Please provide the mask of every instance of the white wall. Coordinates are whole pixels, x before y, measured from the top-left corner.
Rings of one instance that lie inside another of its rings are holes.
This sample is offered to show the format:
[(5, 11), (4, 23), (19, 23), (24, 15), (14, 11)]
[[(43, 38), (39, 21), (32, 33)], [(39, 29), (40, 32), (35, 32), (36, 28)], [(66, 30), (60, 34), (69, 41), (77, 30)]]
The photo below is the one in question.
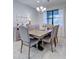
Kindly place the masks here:
[[(27, 5), (25, 5), (15, 0), (13, 2), (13, 27), (16, 27), (16, 22), (17, 24), (16, 20), (16, 16), (21, 16), (28, 17), (29, 16), (31, 18), (32, 24), (37, 23), (37, 22), (39, 18), (38, 19), (38, 14), (36, 10), (33, 8)], [(19, 22), (22, 22), (22, 19), (19, 19)]]
[[(38, 12), (33, 8), (27, 5), (25, 5), (21, 3), (16, 0), (13, 0), (13, 37), (15, 41), (16, 39), (16, 27), (17, 21), (16, 20), (16, 16), (28, 17), (29, 16), (31, 18), (32, 24), (38, 24), (39, 23), (38, 18), (39, 20), (38, 16)], [(18, 19), (20, 23), (21, 22), (25, 22), (21, 19)]]

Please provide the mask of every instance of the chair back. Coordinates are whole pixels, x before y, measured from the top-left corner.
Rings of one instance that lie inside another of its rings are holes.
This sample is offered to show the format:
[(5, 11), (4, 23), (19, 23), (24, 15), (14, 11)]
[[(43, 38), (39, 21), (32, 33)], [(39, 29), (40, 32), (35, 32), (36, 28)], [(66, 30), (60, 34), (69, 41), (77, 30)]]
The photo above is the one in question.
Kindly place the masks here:
[(53, 39), (57, 36), (59, 25), (57, 25), (53, 27), (51, 34), (51, 38)]
[(19, 28), (21, 39), (22, 40), (28, 43), (30, 42), (28, 31), (28, 28), (25, 28), (22, 24)]
[(55, 36), (56, 37), (58, 33), (59, 24), (58, 26), (57, 24), (54, 28)]

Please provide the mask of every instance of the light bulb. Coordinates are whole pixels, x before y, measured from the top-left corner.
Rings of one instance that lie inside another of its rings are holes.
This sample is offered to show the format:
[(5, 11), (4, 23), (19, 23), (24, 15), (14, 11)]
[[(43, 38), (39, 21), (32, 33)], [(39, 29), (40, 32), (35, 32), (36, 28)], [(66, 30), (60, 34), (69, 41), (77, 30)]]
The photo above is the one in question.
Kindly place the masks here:
[(43, 9), (43, 6), (40, 6), (40, 9)]
[(39, 7), (37, 7), (36, 10), (39, 11), (40, 11)]
[(43, 7), (42, 12), (46, 11), (46, 8), (44, 8)]
[(45, 11), (46, 11), (46, 8), (42, 9)]

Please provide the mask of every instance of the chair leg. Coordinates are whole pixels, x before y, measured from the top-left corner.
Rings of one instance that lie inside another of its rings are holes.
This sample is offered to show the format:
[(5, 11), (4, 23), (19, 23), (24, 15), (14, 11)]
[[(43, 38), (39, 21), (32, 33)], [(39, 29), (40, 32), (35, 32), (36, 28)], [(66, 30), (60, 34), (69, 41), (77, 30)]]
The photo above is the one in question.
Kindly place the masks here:
[(58, 42), (58, 37), (56, 38), (57, 40), (57, 44)]
[(28, 59), (30, 59), (30, 44), (29, 46), (29, 50), (28, 55)]
[(20, 53), (22, 53), (23, 41), (21, 41), (21, 48)]
[(58, 37), (54, 38), (56, 39), (56, 43), (58, 43)]
[(53, 53), (53, 48), (52, 41), (50, 41), (51, 46), (51, 50)]
[(54, 37), (54, 44), (56, 48), (56, 39)]

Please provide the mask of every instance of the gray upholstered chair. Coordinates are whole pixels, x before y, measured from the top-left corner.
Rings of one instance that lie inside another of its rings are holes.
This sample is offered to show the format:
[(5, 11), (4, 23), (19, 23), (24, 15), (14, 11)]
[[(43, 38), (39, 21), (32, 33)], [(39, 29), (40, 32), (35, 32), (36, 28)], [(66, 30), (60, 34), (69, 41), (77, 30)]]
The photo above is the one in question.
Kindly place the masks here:
[(43, 38), (42, 43), (43, 46), (44, 43), (43, 42), (50, 43), (51, 45), (51, 50), (53, 53), (53, 44), (54, 44), (56, 48), (56, 38), (58, 41), (57, 34), (59, 25), (57, 25), (53, 27), (51, 33), (51, 37), (48, 36), (48, 37)]
[(29, 28), (25, 28), (25, 27), (21, 25), (19, 28), (21, 39), (21, 48), (20, 52), (22, 53), (22, 49), (23, 45), (25, 45), (29, 47), (28, 58), (29, 59), (30, 59), (30, 48), (34, 45), (38, 43), (38, 40), (33, 39), (35, 40), (29, 38), (28, 29)]

